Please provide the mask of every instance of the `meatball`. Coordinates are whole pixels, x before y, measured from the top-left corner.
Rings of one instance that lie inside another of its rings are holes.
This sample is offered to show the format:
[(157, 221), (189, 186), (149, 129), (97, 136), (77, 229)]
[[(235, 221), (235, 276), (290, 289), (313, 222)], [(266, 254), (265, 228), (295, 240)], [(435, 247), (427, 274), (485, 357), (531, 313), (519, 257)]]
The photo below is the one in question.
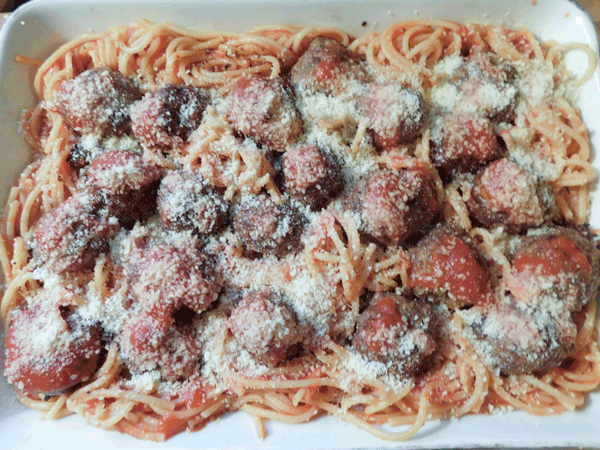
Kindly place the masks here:
[(71, 80), (65, 81), (58, 89), (55, 95), (55, 102), (61, 114), (70, 128), (81, 134), (90, 134), (98, 136), (111, 135), (123, 132), (129, 124), (130, 115), (129, 111), (132, 104), (143, 96), (133, 82), (117, 71), (104, 67), (87, 70)]
[(494, 302), (461, 312), (467, 331), (467, 336), (488, 366), (505, 374), (515, 374), (545, 372), (560, 364), (576, 347), (578, 327), (582, 325), (577, 319), (580, 310), (587, 302), (596, 300), (599, 281), (594, 276), (600, 267), (600, 252), (592, 241), (575, 230), (558, 228), (538, 231), (533, 235), (521, 238), (521, 242), (512, 255), (511, 268), (499, 288)]
[(315, 145), (300, 145), (288, 149), (283, 159), (283, 171), (285, 192), (292, 197), (309, 205), (313, 209), (318, 209), (325, 205), (329, 199), (336, 197), (343, 190), (343, 175), (339, 161), (329, 152), (322, 149)]
[(412, 300), (392, 294), (377, 294), (372, 300), (371, 305), (359, 316), (353, 340), (354, 349), (361, 353), (371, 360), (379, 361), (387, 365), (390, 370), (405, 376), (411, 376), (417, 374), (424, 366), (435, 350), (437, 345), (434, 338), (436, 327), (431, 304)]
[(311, 42), (308, 48), (291, 69), (291, 79), (295, 89), (306, 90), (313, 92), (321, 92), (327, 94), (340, 94), (354, 82), (364, 83), (367, 78), (365, 70), (353, 57), (349, 50), (342, 44), (334, 39), (322, 37), (316, 37)]
[(369, 238), (383, 245), (397, 245), (401, 243), (407, 238), (429, 224), (435, 216), (440, 205), (432, 172), (426, 167), (420, 168), (416, 167), (395, 171), (385, 169), (372, 172), (362, 177), (357, 185), (345, 200), (344, 208), (355, 213), (360, 231)]
[(269, 79), (245, 76), (237, 80), (228, 98), (228, 104), (227, 117), (235, 129), (245, 135), (253, 138), (258, 142), (274, 150), (284, 152), (288, 144), (293, 144), (303, 132), (303, 123), (294, 103), (294, 96), (281, 78)]
[(183, 327), (173, 326), (162, 318), (142, 313), (132, 318), (125, 326), (118, 339), (122, 356), (129, 369), (134, 372), (140, 372), (152, 370), (159, 370), (163, 379), (170, 381), (176, 381), (188, 378), (193, 375), (198, 366), (201, 355), (195, 340), (197, 332), (193, 327)]
[(499, 62), (495, 60), (495, 56), (484, 52), (475, 52), (469, 56), (467, 67), (468, 75), (460, 87), (467, 96), (466, 101), (473, 100), (493, 123), (508, 122), (513, 119), (519, 92), (515, 84), (518, 73), (514, 66), (506, 62)]
[(167, 150), (184, 146), (192, 132), (200, 126), (204, 111), (209, 101), (209, 94), (200, 88), (184, 85), (167, 85), (156, 92), (147, 94), (134, 108), (131, 115), (133, 130), (135, 135), (142, 144), (149, 148), (156, 148), (162, 150)]
[(515, 81), (517, 73), (514, 67), (507, 63), (496, 62), (493, 56), (482, 52), (474, 52), (455, 69), (454, 69), (445, 82), (435, 87), (432, 92), (432, 102), (447, 113), (454, 112), (475, 112), (486, 117), (494, 123), (511, 121), (513, 117), (518, 98), (519, 91), (515, 85)]
[(439, 117), (433, 122), (431, 137), (431, 151), (430, 156), (433, 163), (440, 170), (448, 174), (464, 172), (469, 172), (501, 156), (501, 149), (491, 123), (488, 119), (475, 114), (463, 113), (457, 113)]
[(90, 379), (99, 367), (101, 352), (100, 332), (96, 326), (83, 324), (81, 320), (72, 314), (66, 321), (62, 316), (56, 299), (51, 297), (52, 303), (49, 302), (16, 312), (13, 316), (8, 331), (6, 343), (6, 358), (5, 375), (9, 381), (21, 390), (30, 393), (57, 394)]
[(538, 308), (554, 311), (558, 308), (569, 313), (579, 310), (590, 301), (595, 301), (600, 281), (596, 275), (600, 268), (600, 252), (591, 240), (572, 229), (549, 230), (542, 236), (525, 238), (512, 258), (511, 269), (505, 281), (506, 286), (514, 297), (531, 308)]
[(487, 284), (487, 273), (480, 263), (476, 254), (468, 243), (467, 238), (461, 236), (449, 229), (442, 227), (438, 227), (419, 242), (417, 246), (409, 250), (410, 268), (408, 272), (409, 282), (407, 287), (411, 288), (419, 295), (435, 294), (446, 304), (453, 309), (475, 304), (481, 304), (487, 301), (491, 292)]
[(556, 317), (541, 319), (517, 306), (519, 302), (509, 296), (498, 300), (494, 303), (482, 307), (476, 306), (468, 310), (458, 312), (466, 327), (466, 335), (474, 349), (487, 367), (504, 375), (528, 374), (547, 371), (561, 363), (567, 355), (574, 350), (577, 329), (568, 314), (562, 314)]
[(158, 195), (158, 206), (161, 224), (164, 228), (179, 231), (190, 230), (200, 235), (209, 235), (219, 232), (226, 224), (228, 216), (229, 205), (216, 190), (210, 187), (201, 176), (190, 171), (182, 170), (170, 172), (162, 179)]
[(369, 126), (376, 144), (383, 149), (411, 143), (419, 136), (426, 119), (425, 103), (422, 96), (419, 92), (399, 84), (390, 84), (382, 85), (370, 83), (367, 88), (365, 95), (360, 98), (360, 110), (370, 120)]
[(108, 250), (108, 241), (117, 234), (119, 227), (116, 220), (100, 216), (97, 212), (103, 201), (96, 195), (84, 191), (71, 197), (52, 211), (43, 216), (39, 221), (36, 228), (34, 240), (33, 256), (39, 262), (46, 265), (50, 270), (57, 272), (74, 272), (91, 267), (99, 254)]
[(166, 243), (158, 244), (142, 249), (140, 254), (134, 261), (131, 268), (131, 290), (138, 300), (143, 310), (151, 314), (155, 317), (164, 317), (169, 318), (169, 322), (173, 323), (173, 314), (182, 307), (187, 307), (198, 313), (204, 311), (218, 296), (220, 288), (213, 279), (213, 269), (207, 257), (197, 249), (198, 243), (195, 238), (184, 238), (173, 243)]
[(161, 171), (157, 166), (147, 161), (141, 155), (128, 151), (115, 150), (102, 153), (93, 160), (88, 169), (85, 184), (95, 191), (100, 193), (108, 209), (109, 214), (116, 216), (124, 223), (134, 222), (147, 216), (155, 211), (155, 196), (156, 190), (154, 183), (161, 177)]
[(95, 157), (104, 151), (100, 143), (94, 138), (90, 140), (79, 139), (72, 147), (66, 161), (73, 170), (77, 172), (89, 165)]
[(548, 183), (536, 177), (515, 163), (507, 159), (500, 159), (490, 164), (478, 172), (474, 180), (471, 195), (467, 203), (470, 212), (479, 222), (489, 227), (504, 225), (509, 232), (520, 232), (528, 228), (538, 226), (556, 217), (558, 211), (554, 192)]
[(125, 196), (129, 194), (133, 191), (140, 191), (147, 187), (155, 181), (160, 178), (160, 171), (157, 166), (147, 161), (140, 155), (132, 152), (119, 150), (114, 150), (105, 152), (94, 158), (87, 172), (87, 185), (93, 188), (113, 196)]
[(297, 251), (301, 244), (301, 237), (305, 223), (304, 217), (294, 208), (286, 204), (280, 205), (275, 204), (268, 195), (258, 195), (245, 199), (235, 215), (233, 226), (235, 231), (240, 237), (247, 251), (262, 254), (282, 257), (291, 252)]
[(270, 366), (275, 366), (285, 359), (301, 339), (298, 321), (294, 313), (286, 306), (281, 297), (268, 290), (253, 291), (242, 298), (239, 304), (233, 309), (229, 321), (230, 328), (237, 341), (260, 363)]

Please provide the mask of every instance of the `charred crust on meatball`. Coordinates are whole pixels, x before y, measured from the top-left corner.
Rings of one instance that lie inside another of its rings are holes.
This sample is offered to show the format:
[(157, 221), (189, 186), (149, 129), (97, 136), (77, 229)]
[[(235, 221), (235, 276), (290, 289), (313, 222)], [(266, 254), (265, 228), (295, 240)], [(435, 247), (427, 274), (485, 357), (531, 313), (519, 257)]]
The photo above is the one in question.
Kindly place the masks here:
[(292, 68), (290, 74), (291, 82), (296, 90), (304, 89), (315, 92), (321, 92), (327, 94), (338, 94), (342, 92), (353, 82), (364, 83), (368, 78), (366, 72), (346, 46), (334, 39), (323, 37), (315, 37), (311, 42), (306, 50)]
[(109, 247), (109, 240), (117, 234), (119, 228), (117, 223), (99, 212), (103, 204), (102, 197), (89, 191), (84, 191), (74, 195), (41, 218), (36, 226), (33, 244), (33, 258), (41, 264), (58, 273), (67, 272), (73, 272), (92, 267), (97, 256), (107, 251)]
[(295, 104), (295, 97), (285, 78), (266, 78), (245, 76), (237, 80), (227, 98), (227, 117), (236, 132), (251, 138), (270, 149), (280, 152), (285, 151), (287, 147), (297, 141), (303, 132), (303, 122)]
[(467, 311), (460, 311), (466, 328), (466, 335), (485, 365), (502, 375), (514, 375), (546, 372), (559, 364), (574, 350), (575, 338), (577, 332), (575, 324), (567, 316), (540, 326), (533, 315), (527, 313), (518, 308), (514, 300), (509, 296), (504, 300), (482, 308), (475, 307)]
[(229, 325), (232, 333), (241, 345), (260, 363), (270, 366), (276, 366), (293, 354), (296, 350), (296, 346), (301, 340), (300, 326), (296, 314), (286, 305), (284, 296), (266, 288), (259, 290), (253, 291), (244, 296), (236, 305), (231, 312), (229, 319)]
[(131, 116), (133, 131), (137, 139), (148, 148), (168, 152), (168, 150), (180, 148), (186, 143), (192, 132), (198, 128), (202, 122), (203, 114), (210, 100), (209, 94), (201, 88), (185, 85), (167, 85), (155, 92), (146, 94), (142, 100), (134, 106)]
[(439, 324), (431, 304), (421, 301), (389, 293), (379, 293), (372, 298), (370, 306), (359, 316), (352, 343), (354, 349), (368, 358), (386, 364), (390, 372), (408, 377), (419, 374), (428, 364), (438, 346), (437, 341), (439, 330)]
[(440, 207), (438, 194), (432, 172), (424, 168), (414, 168), (397, 171), (386, 169), (377, 170), (369, 173), (362, 177), (344, 201), (344, 209), (353, 213), (359, 230), (366, 239), (371, 240), (382, 245), (399, 245), (407, 239), (432, 223)]
[(332, 152), (316, 145), (306, 144), (289, 148), (284, 155), (281, 163), (284, 189), (287, 194), (308, 205), (313, 209), (320, 209), (331, 199), (339, 195), (343, 191), (344, 181), (340, 161)]
[(199, 235), (205, 236), (217, 233), (227, 226), (229, 206), (220, 193), (206, 182), (201, 175), (188, 170), (170, 171), (162, 180), (158, 194), (158, 210), (161, 224), (164, 228), (177, 231), (190, 230)]
[(407, 252), (410, 263), (407, 273), (408, 277), (408, 286), (414, 294), (422, 298), (433, 299), (443, 303), (451, 309), (457, 309), (487, 302), (491, 293), (491, 288), (487, 281), (491, 278), (489, 269), (491, 264), (485, 260), (473, 239), (465, 232), (457, 228), (445, 225), (439, 225), (429, 233)]
[(386, 149), (412, 143), (418, 138), (427, 119), (427, 111), (425, 102), (420, 92), (398, 83), (392, 84), (383, 84), (369, 83), (366, 87), (365, 94), (359, 99), (359, 108), (369, 120), (368, 126), (375, 143), (379, 148)]
[(100, 67), (87, 70), (74, 78), (61, 84), (56, 93), (55, 100), (58, 110), (65, 120), (69, 128), (80, 134), (92, 134), (98, 136), (121, 134), (129, 129), (130, 121), (129, 111), (133, 103), (141, 98), (142, 94), (133, 82), (118, 71), (104, 67)]
[(555, 193), (548, 182), (536, 176), (509, 159), (503, 158), (493, 162), (479, 170), (474, 179), (470, 197), (467, 202), (470, 213), (477, 221), (487, 227), (504, 225), (509, 232), (516, 233), (522, 232), (528, 228), (538, 226), (556, 219), (558, 215), (558, 207)]
[(430, 156), (433, 163), (446, 180), (460, 173), (475, 171), (480, 167), (502, 156), (503, 150), (489, 120), (477, 114), (463, 113), (456, 113), (435, 117), (432, 121), (430, 143)]
[(157, 165), (148, 161), (141, 155), (134, 152), (122, 150), (112, 150), (102, 153), (94, 158), (87, 170), (85, 177), (85, 183), (89, 189), (101, 197), (109, 215), (116, 216), (123, 225), (129, 228), (137, 221), (146, 219), (156, 208), (156, 195), (162, 171)]
[(260, 194), (261, 195), (249, 196), (243, 200), (234, 214), (233, 225), (234, 230), (240, 238), (249, 257), (254, 254), (269, 255), (281, 258), (288, 254), (298, 251), (301, 246), (301, 238), (306, 221), (303, 215), (295, 208), (288, 204), (276, 204), (268, 195)]

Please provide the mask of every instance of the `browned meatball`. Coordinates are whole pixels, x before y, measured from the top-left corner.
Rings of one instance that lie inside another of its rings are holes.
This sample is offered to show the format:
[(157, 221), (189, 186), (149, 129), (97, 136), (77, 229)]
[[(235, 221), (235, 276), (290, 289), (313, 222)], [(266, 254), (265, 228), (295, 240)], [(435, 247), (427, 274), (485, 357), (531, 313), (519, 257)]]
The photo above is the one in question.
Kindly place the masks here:
[(208, 185), (201, 175), (184, 170), (170, 172), (162, 179), (158, 195), (158, 206), (161, 223), (164, 228), (180, 231), (185, 230), (191, 230), (200, 235), (208, 235), (219, 232), (225, 225), (228, 215), (229, 204), (225, 201), (219, 193)]
[(575, 230), (559, 228), (548, 230), (541, 236), (524, 238), (524, 242), (518, 247), (511, 261), (511, 269), (505, 280), (505, 285), (516, 299), (532, 308), (540, 308), (548, 311), (560, 309), (569, 313), (579, 310), (590, 301), (595, 301), (600, 280), (596, 275), (600, 269), (600, 252), (591, 239), (584, 236)]
[(131, 292), (140, 304), (140, 311), (125, 325), (118, 338), (122, 354), (127, 364), (133, 371), (160, 370), (162, 377), (170, 381), (191, 376), (197, 366), (199, 358), (199, 350), (195, 341), (196, 332), (193, 326), (178, 323), (176, 318), (181, 310), (188, 309), (192, 314), (203, 312), (218, 296), (221, 287), (214, 280), (212, 267), (207, 257), (197, 249), (198, 241), (191, 237), (185, 237), (175, 242), (159, 244), (133, 249), (129, 270)]
[(131, 115), (134, 134), (142, 144), (149, 148), (157, 148), (163, 150), (178, 148), (185, 144), (192, 132), (198, 128), (201, 123), (203, 114), (209, 100), (209, 96), (207, 92), (199, 88), (185, 85), (168, 85), (151, 94), (147, 94), (134, 108)]
[(599, 281), (595, 275), (600, 267), (600, 252), (591, 239), (572, 229), (557, 228), (537, 231), (536, 235), (521, 238), (521, 242), (512, 256), (511, 269), (505, 277), (493, 303), (462, 312), (468, 338), (488, 366), (505, 374), (544, 372), (558, 365), (576, 349), (577, 332), (582, 322), (576, 319), (582, 307), (590, 301), (596, 301)]
[[(59, 305), (63, 299), (53, 298), (45, 298), (44, 302), (28, 309), (17, 311), (12, 317), (6, 340), (6, 364), (4, 373), (9, 382), (28, 393), (56, 394), (66, 390), (80, 383), (88, 381), (94, 374), (99, 366), (101, 350), (100, 332), (96, 326), (85, 325), (73, 315), (66, 319), (62, 317)], [(53, 292), (42, 295), (57, 295)]]
[(436, 326), (431, 305), (427, 303), (411, 300), (392, 294), (378, 294), (372, 300), (371, 304), (359, 317), (353, 340), (353, 345), (356, 350), (370, 359), (382, 362), (388, 366), (390, 370), (405, 376), (412, 376), (419, 372), (435, 350), (437, 345), (434, 337), (436, 333)]
[(360, 66), (346, 47), (334, 39), (322, 37), (316, 37), (311, 42), (305, 53), (301, 56), (291, 70), (291, 79), (295, 89), (304, 89), (315, 92), (322, 92), (328, 94), (338, 94), (347, 89), (352, 82), (364, 82), (367, 77), (364, 69)]
[(236, 82), (228, 98), (228, 106), (227, 117), (237, 131), (253, 138), (258, 142), (274, 150), (283, 152), (289, 144), (293, 144), (303, 132), (303, 126), (301, 118), (295, 106), (293, 95), (281, 78), (270, 79), (253, 77), (241, 77)]
[(94, 137), (92, 146), (89, 141), (84, 144), (81, 138), (76, 142), (71, 149), (66, 161), (73, 170), (78, 172), (82, 169), (89, 165), (96, 156), (104, 151), (100, 143)]
[(37, 224), (34, 241), (33, 256), (40, 264), (44, 264), (50, 269), (57, 272), (74, 272), (91, 267), (99, 254), (108, 250), (108, 241), (115, 236), (119, 228), (117, 223), (96, 213), (102, 202), (98, 196), (83, 191), (71, 197), (52, 211), (42, 217)]
[(487, 367), (504, 375), (519, 374), (528, 374), (547, 371), (561, 363), (567, 355), (574, 350), (577, 329), (569, 314), (561, 313), (551, 317), (537, 315), (519, 306), (519, 302), (510, 297), (504, 297), (496, 302), (482, 307), (478, 306), (459, 312), (466, 327), (465, 332), (475, 351)]
[(99, 136), (121, 133), (129, 124), (130, 115), (129, 111), (132, 104), (143, 96), (134, 83), (117, 71), (104, 67), (87, 70), (76, 77), (63, 83), (56, 92), (55, 101), (59, 111), (71, 129), (81, 134), (91, 134)]
[(298, 321), (293, 311), (285, 305), (282, 298), (267, 289), (252, 292), (242, 298), (239, 304), (232, 311), (229, 322), (232, 333), (241, 345), (258, 361), (265, 365), (274, 366), (284, 360), (289, 353), (301, 339)]
[(170, 318), (168, 322), (173, 323), (173, 314), (182, 307), (187, 307), (197, 313), (204, 311), (218, 296), (220, 288), (213, 279), (213, 269), (207, 257), (197, 249), (198, 242), (195, 238), (187, 237), (172, 243), (158, 244), (141, 249), (141, 253), (138, 258), (134, 260), (130, 270), (131, 290), (140, 303), (143, 310), (158, 318), (165, 317)]
[(425, 167), (406, 169), (395, 171), (385, 169), (372, 172), (363, 177), (345, 201), (344, 208), (356, 213), (359, 230), (369, 238), (383, 245), (397, 245), (430, 223), (437, 213), (440, 206), (432, 172)]
[(122, 196), (127, 195), (133, 191), (140, 191), (147, 187), (160, 177), (160, 169), (155, 165), (145, 160), (141, 155), (127, 151), (117, 150), (104, 152), (93, 160), (87, 172), (87, 185), (95, 189), (97, 189), (109, 195), (118, 196)]
[(496, 61), (494, 57), (487, 53), (477, 52), (471, 54), (467, 60), (455, 70), (449, 81), (456, 86), (460, 95), (460, 103), (456, 106), (460, 110), (468, 106), (474, 107), (493, 122), (508, 122), (513, 118), (519, 92), (515, 84), (517, 73), (514, 67), (509, 64)]
[(260, 195), (250, 197), (244, 201), (234, 217), (234, 229), (241, 239), (246, 249), (251, 252), (280, 257), (298, 250), (301, 244), (300, 240), (305, 224), (305, 218), (295, 209), (287, 204), (279, 205), (275, 204), (268, 195)]
[(86, 183), (91, 189), (101, 194), (104, 202), (108, 208), (109, 214), (114, 215), (124, 222), (134, 222), (152, 214), (155, 209), (155, 188), (153, 184), (160, 178), (161, 172), (157, 166), (144, 159), (141, 155), (127, 151), (114, 150), (105, 152), (96, 157), (90, 165), (87, 172)]
[(283, 159), (283, 169), (285, 192), (291, 196), (309, 205), (314, 209), (319, 209), (330, 199), (340, 194), (343, 188), (343, 177), (339, 161), (331, 153), (320, 148), (316, 145), (298, 145), (287, 150)]
[(387, 84), (383, 85), (370, 83), (367, 88), (365, 95), (360, 98), (360, 108), (362, 112), (370, 121), (369, 126), (376, 144), (382, 148), (389, 148), (413, 142), (419, 136), (426, 119), (425, 105), (422, 96), (419, 92), (399, 84)]
[(152, 370), (159, 370), (163, 379), (169, 381), (176, 381), (189, 378), (195, 371), (198, 366), (200, 358), (200, 351), (195, 341), (197, 331), (191, 326), (173, 326), (163, 319), (142, 313), (133, 317), (125, 326), (119, 335), (118, 340), (122, 356), (129, 369), (133, 372), (140, 372)]
[(468, 172), (500, 157), (501, 149), (491, 123), (488, 119), (475, 114), (463, 113), (457, 113), (439, 117), (433, 122), (431, 137), (431, 151), (430, 156), (432, 161), (437, 168), (447, 173)]
[(430, 233), (409, 251), (410, 265), (408, 272), (409, 283), (407, 287), (412, 288), (417, 295), (436, 295), (451, 308), (459, 308), (467, 305), (480, 304), (487, 302), (491, 294), (487, 281), (487, 273), (480, 263), (480, 259), (471, 247), (468, 239), (445, 227), (439, 227)]
[(500, 159), (490, 164), (478, 172), (475, 178), (471, 195), (467, 203), (471, 214), (484, 225), (489, 227), (504, 225), (509, 232), (520, 232), (528, 228), (538, 226), (554, 218), (557, 214), (556, 197), (550, 185), (546, 182), (536, 177), (515, 163), (507, 159)]

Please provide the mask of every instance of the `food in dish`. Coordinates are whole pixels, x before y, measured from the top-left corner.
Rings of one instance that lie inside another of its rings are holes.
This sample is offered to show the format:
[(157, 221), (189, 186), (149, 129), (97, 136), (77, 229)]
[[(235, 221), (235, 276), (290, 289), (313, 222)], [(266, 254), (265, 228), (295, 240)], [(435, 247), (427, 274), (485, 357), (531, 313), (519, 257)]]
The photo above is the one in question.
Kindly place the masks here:
[[(1, 310), (7, 333), (5, 374), (24, 403), (55, 418), (75, 411), (93, 425), (159, 441), (186, 429), (199, 429), (226, 411), (243, 410), (255, 417), (259, 435), (264, 435), (263, 419), (300, 422), (331, 413), (386, 440), (412, 438), (427, 420), (514, 409), (546, 415), (578, 407), (599, 382), (600, 356), (595, 328), (600, 254), (588, 229), (590, 185), (594, 177), (586, 128), (571, 100), (577, 82), (564, 69), (562, 56), (569, 46), (540, 44), (528, 30), (441, 21), (412, 21), (356, 39), (339, 30), (327, 28), (261, 27), (244, 34), (200, 32), (146, 22), (70, 41), (39, 65), (34, 85), (41, 102), (26, 113), (21, 126), (35, 156), (10, 194), (4, 218), (1, 260), (7, 283)], [(409, 426), (398, 433), (379, 425)]]

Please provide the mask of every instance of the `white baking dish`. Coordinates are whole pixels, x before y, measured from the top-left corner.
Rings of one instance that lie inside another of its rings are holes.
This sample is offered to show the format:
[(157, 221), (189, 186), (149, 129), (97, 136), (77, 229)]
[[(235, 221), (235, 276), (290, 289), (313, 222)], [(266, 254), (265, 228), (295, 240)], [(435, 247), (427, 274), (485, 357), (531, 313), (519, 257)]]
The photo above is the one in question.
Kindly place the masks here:
[[(0, 175), (0, 198), (4, 201), (7, 191), (29, 157), (29, 150), (18, 131), (17, 122), (22, 109), (35, 103), (32, 86), (33, 69), (14, 63), (14, 56), (20, 54), (43, 59), (65, 41), (81, 34), (105, 30), (112, 25), (124, 24), (144, 18), (157, 22), (168, 21), (185, 26), (240, 31), (259, 24), (285, 23), (301, 25), (324, 24), (338, 26), (356, 35), (383, 28), (396, 21), (418, 18), (445, 18), (464, 22), (471, 20), (502, 22), (509, 26), (528, 26), (540, 39), (588, 43), (597, 53), (598, 45), (593, 25), (583, 11), (567, 0), (539, 0), (537, 6), (530, 0), (514, 0), (510, 2), (441, 0), (362, 1), (330, 0), (325, 3), (313, 0), (260, 0), (180, 1), (176, 4), (165, 1), (110, 0), (106, 1), (43, 0), (32, 2), (16, 11), (5, 24), (0, 35), (0, 130), (2, 137)], [(41, 422), (36, 413), (20, 405), (4, 378), (0, 376), (0, 447), (8, 449), (74, 449), (83, 446), (90, 450), (112, 448), (210, 449), (215, 448), (260, 449), (455, 448), (484, 447), (590, 447), (600, 443), (600, 392), (595, 392), (581, 411), (550, 417), (538, 417), (520, 413), (508, 413), (503, 415), (466, 417), (456, 421), (429, 423), (411, 441), (404, 443), (386, 443), (334, 418), (325, 418), (301, 425), (267, 424), (268, 436), (262, 443), (256, 439), (251, 419), (243, 413), (229, 414), (197, 433), (183, 433), (162, 444), (137, 441), (131, 437), (88, 427), (80, 417), (71, 417), (54, 422)], [(582, 89), (580, 105), (596, 152), (600, 147), (600, 70)], [(584, 54), (573, 54), (569, 59), (572, 69), (581, 72), (586, 63)], [(600, 200), (596, 194), (593, 208), (592, 227), (600, 228)], [(596, 158), (595, 167), (600, 169), (600, 158)]]

